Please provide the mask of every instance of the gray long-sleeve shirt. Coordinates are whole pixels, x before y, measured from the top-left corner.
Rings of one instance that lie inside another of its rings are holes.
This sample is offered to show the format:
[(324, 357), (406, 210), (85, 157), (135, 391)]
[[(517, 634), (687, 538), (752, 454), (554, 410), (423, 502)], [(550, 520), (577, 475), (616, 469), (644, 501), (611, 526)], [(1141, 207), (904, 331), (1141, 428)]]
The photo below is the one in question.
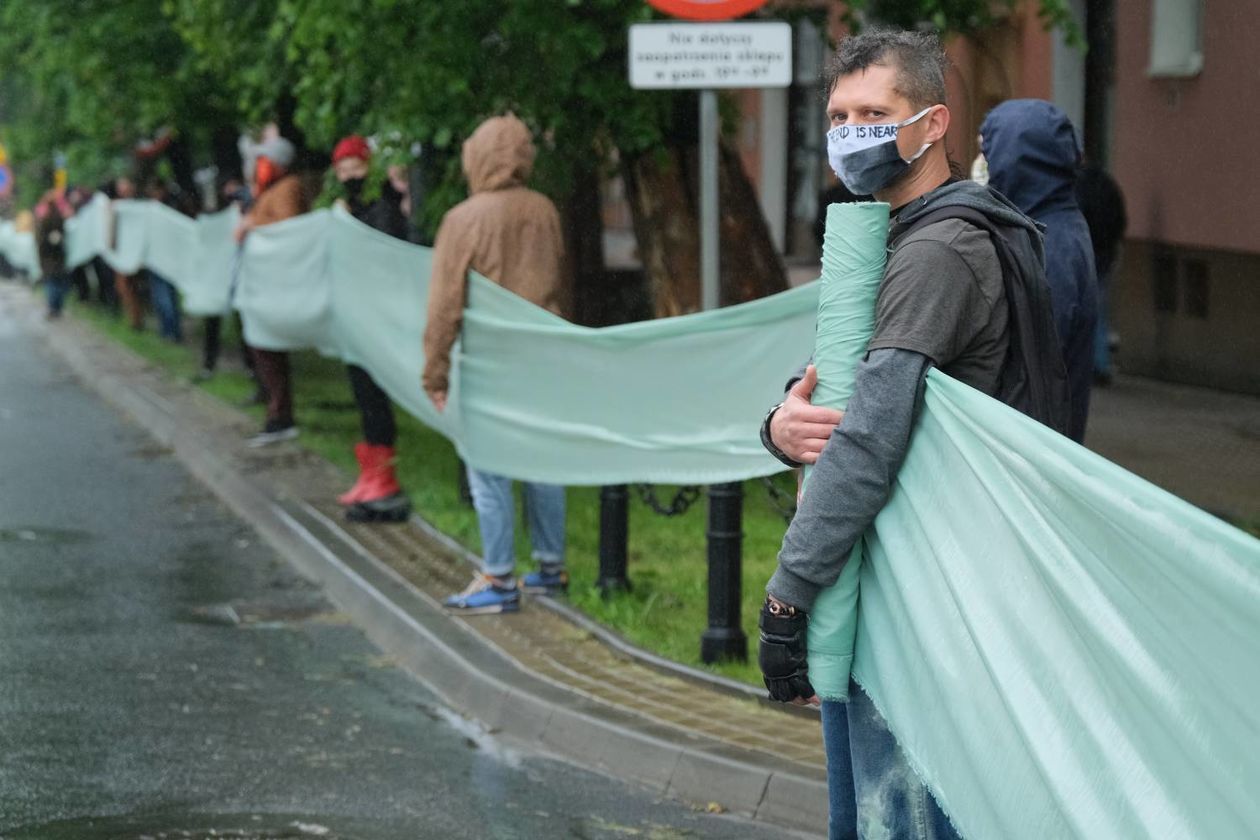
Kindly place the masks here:
[(799, 509), (785, 537), (779, 557), (779, 568), (766, 588), (774, 598), (808, 611), (821, 590), (836, 582), (853, 547), (886, 504), (909, 445), (910, 435), (921, 404), (925, 377), (931, 366), (989, 395), (997, 395), (1010, 341), (1009, 312), (1002, 265), (988, 233), (964, 220), (951, 218), (916, 226), (914, 220), (949, 204), (970, 207), (1007, 226), (1025, 226), (1038, 242), (1037, 228), (1000, 197), (971, 182), (947, 183), (896, 212), (890, 232), (890, 255), (876, 303), (876, 321), (866, 358), (858, 367), (854, 389), (844, 418), (822, 451)]
[(924, 379), (933, 362), (929, 357), (910, 350), (887, 348), (872, 350), (857, 369), (855, 388), (842, 421), (824, 448), (810, 476), (808, 489), (788, 530), (779, 555), (779, 567), (767, 586), (768, 593), (786, 604), (808, 611), (819, 593), (836, 582), (854, 545), (874, 520), (890, 496), (894, 480), (908, 449), (911, 430), (922, 402)]

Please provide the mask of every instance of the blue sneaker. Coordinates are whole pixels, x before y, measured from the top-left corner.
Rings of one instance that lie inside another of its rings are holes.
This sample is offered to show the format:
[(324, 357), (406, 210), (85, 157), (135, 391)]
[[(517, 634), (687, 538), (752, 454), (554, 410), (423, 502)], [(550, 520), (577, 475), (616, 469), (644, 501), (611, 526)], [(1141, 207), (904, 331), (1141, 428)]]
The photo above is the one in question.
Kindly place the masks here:
[(521, 579), (520, 586), (525, 593), (551, 595), (567, 592), (568, 584), (568, 574), (563, 568), (555, 571), (541, 570), (528, 573)]
[(445, 607), (465, 615), (493, 614), (520, 611), (520, 592), (515, 584), (509, 587), (500, 585), (498, 580), (491, 576), (480, 573), (462, 593), (448, 597), (443, 603)]

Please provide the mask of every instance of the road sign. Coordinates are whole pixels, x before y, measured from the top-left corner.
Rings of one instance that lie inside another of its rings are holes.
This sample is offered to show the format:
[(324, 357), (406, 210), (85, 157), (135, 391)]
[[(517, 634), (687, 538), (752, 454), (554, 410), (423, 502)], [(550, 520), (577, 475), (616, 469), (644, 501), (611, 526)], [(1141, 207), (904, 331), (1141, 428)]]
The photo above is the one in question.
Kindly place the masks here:
[(8, 166), (4, 165), (0, 165), (0, 198), (7, 198), (12, 191), (14, 181), (12, 173)]
[(769, 0), (646, 0), (650, 5), (658, 10), (674, 17), (691, 20), (723, 20), (741, 17), (765, 5)]
[(792, 31), (789, 24), (782, 22), (748, 22), (744, 23), (660, 23), (631, 25), (629, 41), (629, 71), (631, 87), (638, 89), (696, 89), (786, 87), (792, 83), (793, 69), (791, 59)]

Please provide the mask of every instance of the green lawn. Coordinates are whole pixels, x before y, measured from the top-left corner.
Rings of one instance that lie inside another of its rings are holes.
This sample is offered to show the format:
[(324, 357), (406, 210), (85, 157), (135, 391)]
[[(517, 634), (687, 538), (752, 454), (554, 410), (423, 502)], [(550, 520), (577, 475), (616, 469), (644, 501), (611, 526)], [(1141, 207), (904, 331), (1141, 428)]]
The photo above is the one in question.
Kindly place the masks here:
[[(683, 515), (669, 519), (655, 514), (631, 492), (629, 566), (633, 590), (605, 599), (594, 587), (598, 565), (599, 488), (574, 487), (568, 490), (568, 532), (571, 603), (640, 646), (681, 662), (699, 666), (699, 638), (705, 627), (707, 605), (705, 547), (706, 505), (703, 500)], [(479, 543), (475, 513), (460, 501), (457, 488), (458, 460), (450, 442), (399, 409), (399, 475), (418, 512), (437, 527), (477, 552)], [(293, 355), (295, 407), (302, 434), (300, 443), (349, 471), (355, 469), (352, 447), (359, 434), (358, 419), (342, 364), (309, 351)], [(755, 661), (756, 617), (785, 527), (784, 518), (773, 508), (763, 481), (745, 482), (742, 621), (750, 642), (751, 662), (713, 665), (714, 672), (760, 684)], [(188, 336), (182, 346), (173, 345), (148, 332), (136, 333), (100, 309), (78, 305), (73, 312), (107, 335), (165, 368), (173, 376), (189, 380), (199, 366), (200, 326), (198, 319), (187, 319)], [(252, 385), (236, 363), (238, 343), (231, 327), (225, 324), (224, 347), (229, 365), (201, 387), (218, 398), (237, 405), (252, 392)], [(790, 495), (795, 489), (794, 478), (785, 474), (775, 477), (775, 485)], [(528, 558), (528, 546), (524, 533), (518, 533), (518, 557)], [(657, 487), (661, 500), (669, 502), (675, 487)], [(261, 408), (247, 409), (261, 421)]]

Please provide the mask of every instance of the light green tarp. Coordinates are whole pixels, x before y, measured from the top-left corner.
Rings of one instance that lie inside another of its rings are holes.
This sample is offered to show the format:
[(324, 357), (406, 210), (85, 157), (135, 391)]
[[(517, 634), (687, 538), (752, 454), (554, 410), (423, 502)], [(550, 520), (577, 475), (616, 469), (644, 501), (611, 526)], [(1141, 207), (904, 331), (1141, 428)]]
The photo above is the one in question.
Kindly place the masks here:
[(41, 274), (34, 236), (29, 232), (18, 232), (12, 221), (0, 221), (0, 252), (13, 267), (25, 272), (31, 280), (37, 280)]
[[(726, 482), (783, 470), (758, 442), (759, 419), (781, 394), (782, 384), (810, 351), (817, 307), (817, 285), (719, 311), (596, 330), (574, 326), (477, 276), (472, 277), (462, 339), (455, 347), (451, 401), (446, 414), (437, 414), (419, 386), (431, 250), (385, 236), (339, 210), (320, 210), (253, 231), (245, 242), (234, 300), (251, 346), (275, 350), (313, 349), (365, 366), (393, 399), (416, 417), (451, 438), (468, 464), (511, 477), (565, 484)], [(212, 214), (192, 220), (153, 202), (109, 202), (99, 196), (72, 219), (67, 246), (75, 264), (100, 254), (116, 269), (129, 273), (144, 264), (163, 275), (182, 292), (185, 311), (197, 315), (224, 312), (231, 284), (235, 214)]]
[[(986, 397), (934, 371), (927, 382), (925, 406), (889, 503), (864, 539), (853, 673), (879, 705), (914, 765), (967, 838), (1253, 838), (1260, 818), (1260, 543)], [(757, 445), (757, 422), (813, 344), (818, 289), (810, 286), (730, 310), (599, 330), (571, 326), (473, 277), (463, 347), (456, 352), (453, 413), (438, 417), (418, 389), (429, 251), (378, 235), (342, 213), (315, 213), (250, 234), (238, 299), (252, 336), (280, 347), (316, 346), (365, 365), (400, 404), (452, 437), (472, 464), (518, 477), (569, 483), (732, 480), (778, 469)], [(209, 238), (221, 218), (201, 218), (191, 239), (163, 211), (147, 215), (143, 205), (121, 204), (115, 247), (106, 259), (159, 260), (182, 290), (203, 283), (225, 296), (232, 243)], [(834, 370), (852, 369), (869, 333), (874, 284), (839, 295), (847, 357)], [(849, 243), (855, 260), (882, 259), (883, 239), (869, 231)], [(844, 402), (844, 372), (827, 374), (822, 392)], [(0, 244), (13, 262), (27, 246), (0, 230)], [(185, 243), (195, 256), (182, 261), (179, 250), (158, 239)], [(847, 262), (841, 260), (832, 279), (844, 283)]]
[[(820, 288), (814, 359), (819, 378), (811, 399), (814, 403), (843, 410), (854, 390), (857, 366), (864, 357), (875, 323), (875, 303), (885, 267), (885, 245), (889, 223), (889, 207), (885, 203), (858, 204), (833, 204), (828, 209), (827, 230), (822, 255), (823, 273)], [(837, 583), (818, 595), (808, 633), (810, 677), (820, 696), (830, 700), (848, 700), (857, 624), (857, 602), (863, 546), (860, 541), (853, 549)], [(805, 469), (804, 491), (808, 493), (810, 469)]]
[[(1179, 500), (998, 402), (933, 370), (927, 381), (925, 405), (891, 498), (864, 539), (853, 673), (884, 714), (915, 767), (964, 835), (971, 838), (1253, 838), (1260, 825), (1260, 542)], [(886, 205), (832, 207), (827, 236), (845, 240), (834, 249), (841, 265), (824, 264), (824, 284), (846, 284), (850, 267), (858, 279), (846, 295), (824, 290), (819, 322), (831, 335), (820, 343), (820, 390), (828, 369), (852, 367), (863, 352), (877, 287), (861, 282), (865, 266), (885, 253), (877, 219)]]
[(229, 293), (232, 261), (236, 250), (231, 235), (239, 216), (236, 210), (191, 219), (157, 202), (126, 200), (111, 202), (98, 193), (67, 222), (67, 263), (74, 268), (100, 255), (113, 269), (131, 275), (145, 266), (167, 279), (181, 292), (183, 311), (198, 316), (223, 314), (229, 310)]

